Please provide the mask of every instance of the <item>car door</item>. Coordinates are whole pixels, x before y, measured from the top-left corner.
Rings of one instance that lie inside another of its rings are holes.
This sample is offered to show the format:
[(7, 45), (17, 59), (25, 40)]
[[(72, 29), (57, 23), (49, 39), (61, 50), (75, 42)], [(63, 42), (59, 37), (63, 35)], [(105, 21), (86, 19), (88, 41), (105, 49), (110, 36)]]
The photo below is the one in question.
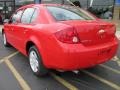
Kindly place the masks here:
[(14, 31), (15, 37), (16, 45), (18, 49), (22, 52), (24, 52), (25, 42), (27, 38), (29, 30), (30, 31), (32, 27), (31, 21), (33, 16), (33, 15), (35, 12), (35, 8), (26, 8), (23, 13), (21, 17), (21, 21), (20, 19), (21, 22), (18, 24), (16, 28), (17, 28), (15, 32)]
[(20, 42), (16, 41), (17, 40), (15, 39), (19, 37), (15, 34), (17, 33), (19, 32), (17, 32), (19, 28), (20, 20), (24, 10), (19, 10), (14, 14), (13, 15), (13, 16), (10, 21), (10, 34), (11, 40), (10, 40), (12, 45), (17, 48), (16, 42), (18, 44)]
[(10, 29), (6, 31), (8, 32), (6, 33), (7, 35), (8, 40), (12, 45), (16, 47), (16, 30), (19, 28), (18, 25), (20, 23), (20, 19), (23, 12), (23, 10), (20, 10), (15, 13), (13, 15), (10, 20), (8, 25), (6, 26)]

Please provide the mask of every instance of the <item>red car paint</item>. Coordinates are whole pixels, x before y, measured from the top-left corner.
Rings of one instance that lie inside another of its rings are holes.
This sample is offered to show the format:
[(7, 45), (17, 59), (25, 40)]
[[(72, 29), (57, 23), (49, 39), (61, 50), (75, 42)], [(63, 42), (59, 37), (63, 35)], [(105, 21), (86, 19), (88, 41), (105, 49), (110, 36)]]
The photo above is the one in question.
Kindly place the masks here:
[[(25, 8), (36, 8), (38, 15), (34, 21), (33, 23), (27, 24), (23, 24), (18, 21), (17, 23), (13, 24), (5, 24), (4, 27), (4, 31), (7, 37), (7, 41), (17, 49), (25, 55), (27, 56), (27, 52), (26, 50), (28, 41), (29, 42), (33, 42), (36, 46), (38, 48), (39, 52), (41, 55), (43, 60), (43, 64), (44, 64), (46, 68), (53, 69), (59, 69), (67, 71), (68, 70), (74, 70), (78, 69), (91, 67), (105, 62), (111, 59), (116, 53), (118, 45), (118, 41), (115, 35), (115, 31), (116, 31), (115, 25), (101, 20), (97, 18), (93, 20), (74, 20), (60, 21), (56, 21), (47, 9), (45, 4), (36, 5), (32, 4), (34, 5), (28, 5), (21, 8), (16, 11), (27, 9)], [(71, 41), (72, 35), (74, 35), (79, 39), (75, 43)], [(63, 6), (61, 5), (55, 5), (49, 4), (49, 6)], [(103, 34), (98, 31), (103, 30), (105, 30), (104, 34)]]

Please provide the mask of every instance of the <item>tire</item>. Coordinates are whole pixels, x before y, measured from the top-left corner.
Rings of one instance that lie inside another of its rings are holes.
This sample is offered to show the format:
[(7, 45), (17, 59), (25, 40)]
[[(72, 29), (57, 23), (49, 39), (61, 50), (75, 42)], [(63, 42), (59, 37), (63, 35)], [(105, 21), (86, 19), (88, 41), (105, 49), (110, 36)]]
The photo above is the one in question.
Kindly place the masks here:
[(47, 74), (48, 72), (48, 71), (45, 67), (42, 62), (42, 58), (41, 58), (40, 54), (35, 46), (31, 46), (33, 47), (30, 47), (29, 51), (28, 55), (29, 53), (29, 62), (32, 72), (37, 76), (43, 76)]
[(3, 44), (5, 47), (9, 47), (10, 45), (7, 41), (7, 39), (5, 34), (4, 31), (2, 35), (3, 39)]

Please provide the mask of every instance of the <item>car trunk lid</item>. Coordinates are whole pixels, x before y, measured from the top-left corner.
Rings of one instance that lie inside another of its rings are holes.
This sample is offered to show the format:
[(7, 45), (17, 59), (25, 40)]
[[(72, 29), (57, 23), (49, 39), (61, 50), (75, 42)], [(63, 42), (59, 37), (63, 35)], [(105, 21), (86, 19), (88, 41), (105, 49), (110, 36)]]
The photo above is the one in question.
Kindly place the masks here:
[(87, 46), (95, 45), (100, 44), (106, 43), (109, 42), (114, 39), (115, 35), (115, 33), (116, 29), (114, 24), (108, 23), (101, 20), (90, 20), (86, 21), (88, 20), (84, 21), (73, 20), (69, 21), (61, 21), (62, 23), (73, 26), (74, 28), (77, 32), (79, 36), (81, 43)]

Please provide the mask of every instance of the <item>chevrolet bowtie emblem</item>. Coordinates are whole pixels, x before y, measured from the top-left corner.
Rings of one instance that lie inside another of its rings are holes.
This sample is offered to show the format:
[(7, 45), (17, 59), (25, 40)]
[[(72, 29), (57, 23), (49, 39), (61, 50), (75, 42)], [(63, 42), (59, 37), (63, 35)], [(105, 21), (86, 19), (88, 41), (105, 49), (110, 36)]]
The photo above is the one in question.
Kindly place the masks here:
[(105, 33), (105, 30), (99, 30), (99, 32), (98, 32), (100, 35)]
[(104, 38), (105, 30), (99, 30), (98, 33), (98, 34), (102, 40), (103, 36)]

